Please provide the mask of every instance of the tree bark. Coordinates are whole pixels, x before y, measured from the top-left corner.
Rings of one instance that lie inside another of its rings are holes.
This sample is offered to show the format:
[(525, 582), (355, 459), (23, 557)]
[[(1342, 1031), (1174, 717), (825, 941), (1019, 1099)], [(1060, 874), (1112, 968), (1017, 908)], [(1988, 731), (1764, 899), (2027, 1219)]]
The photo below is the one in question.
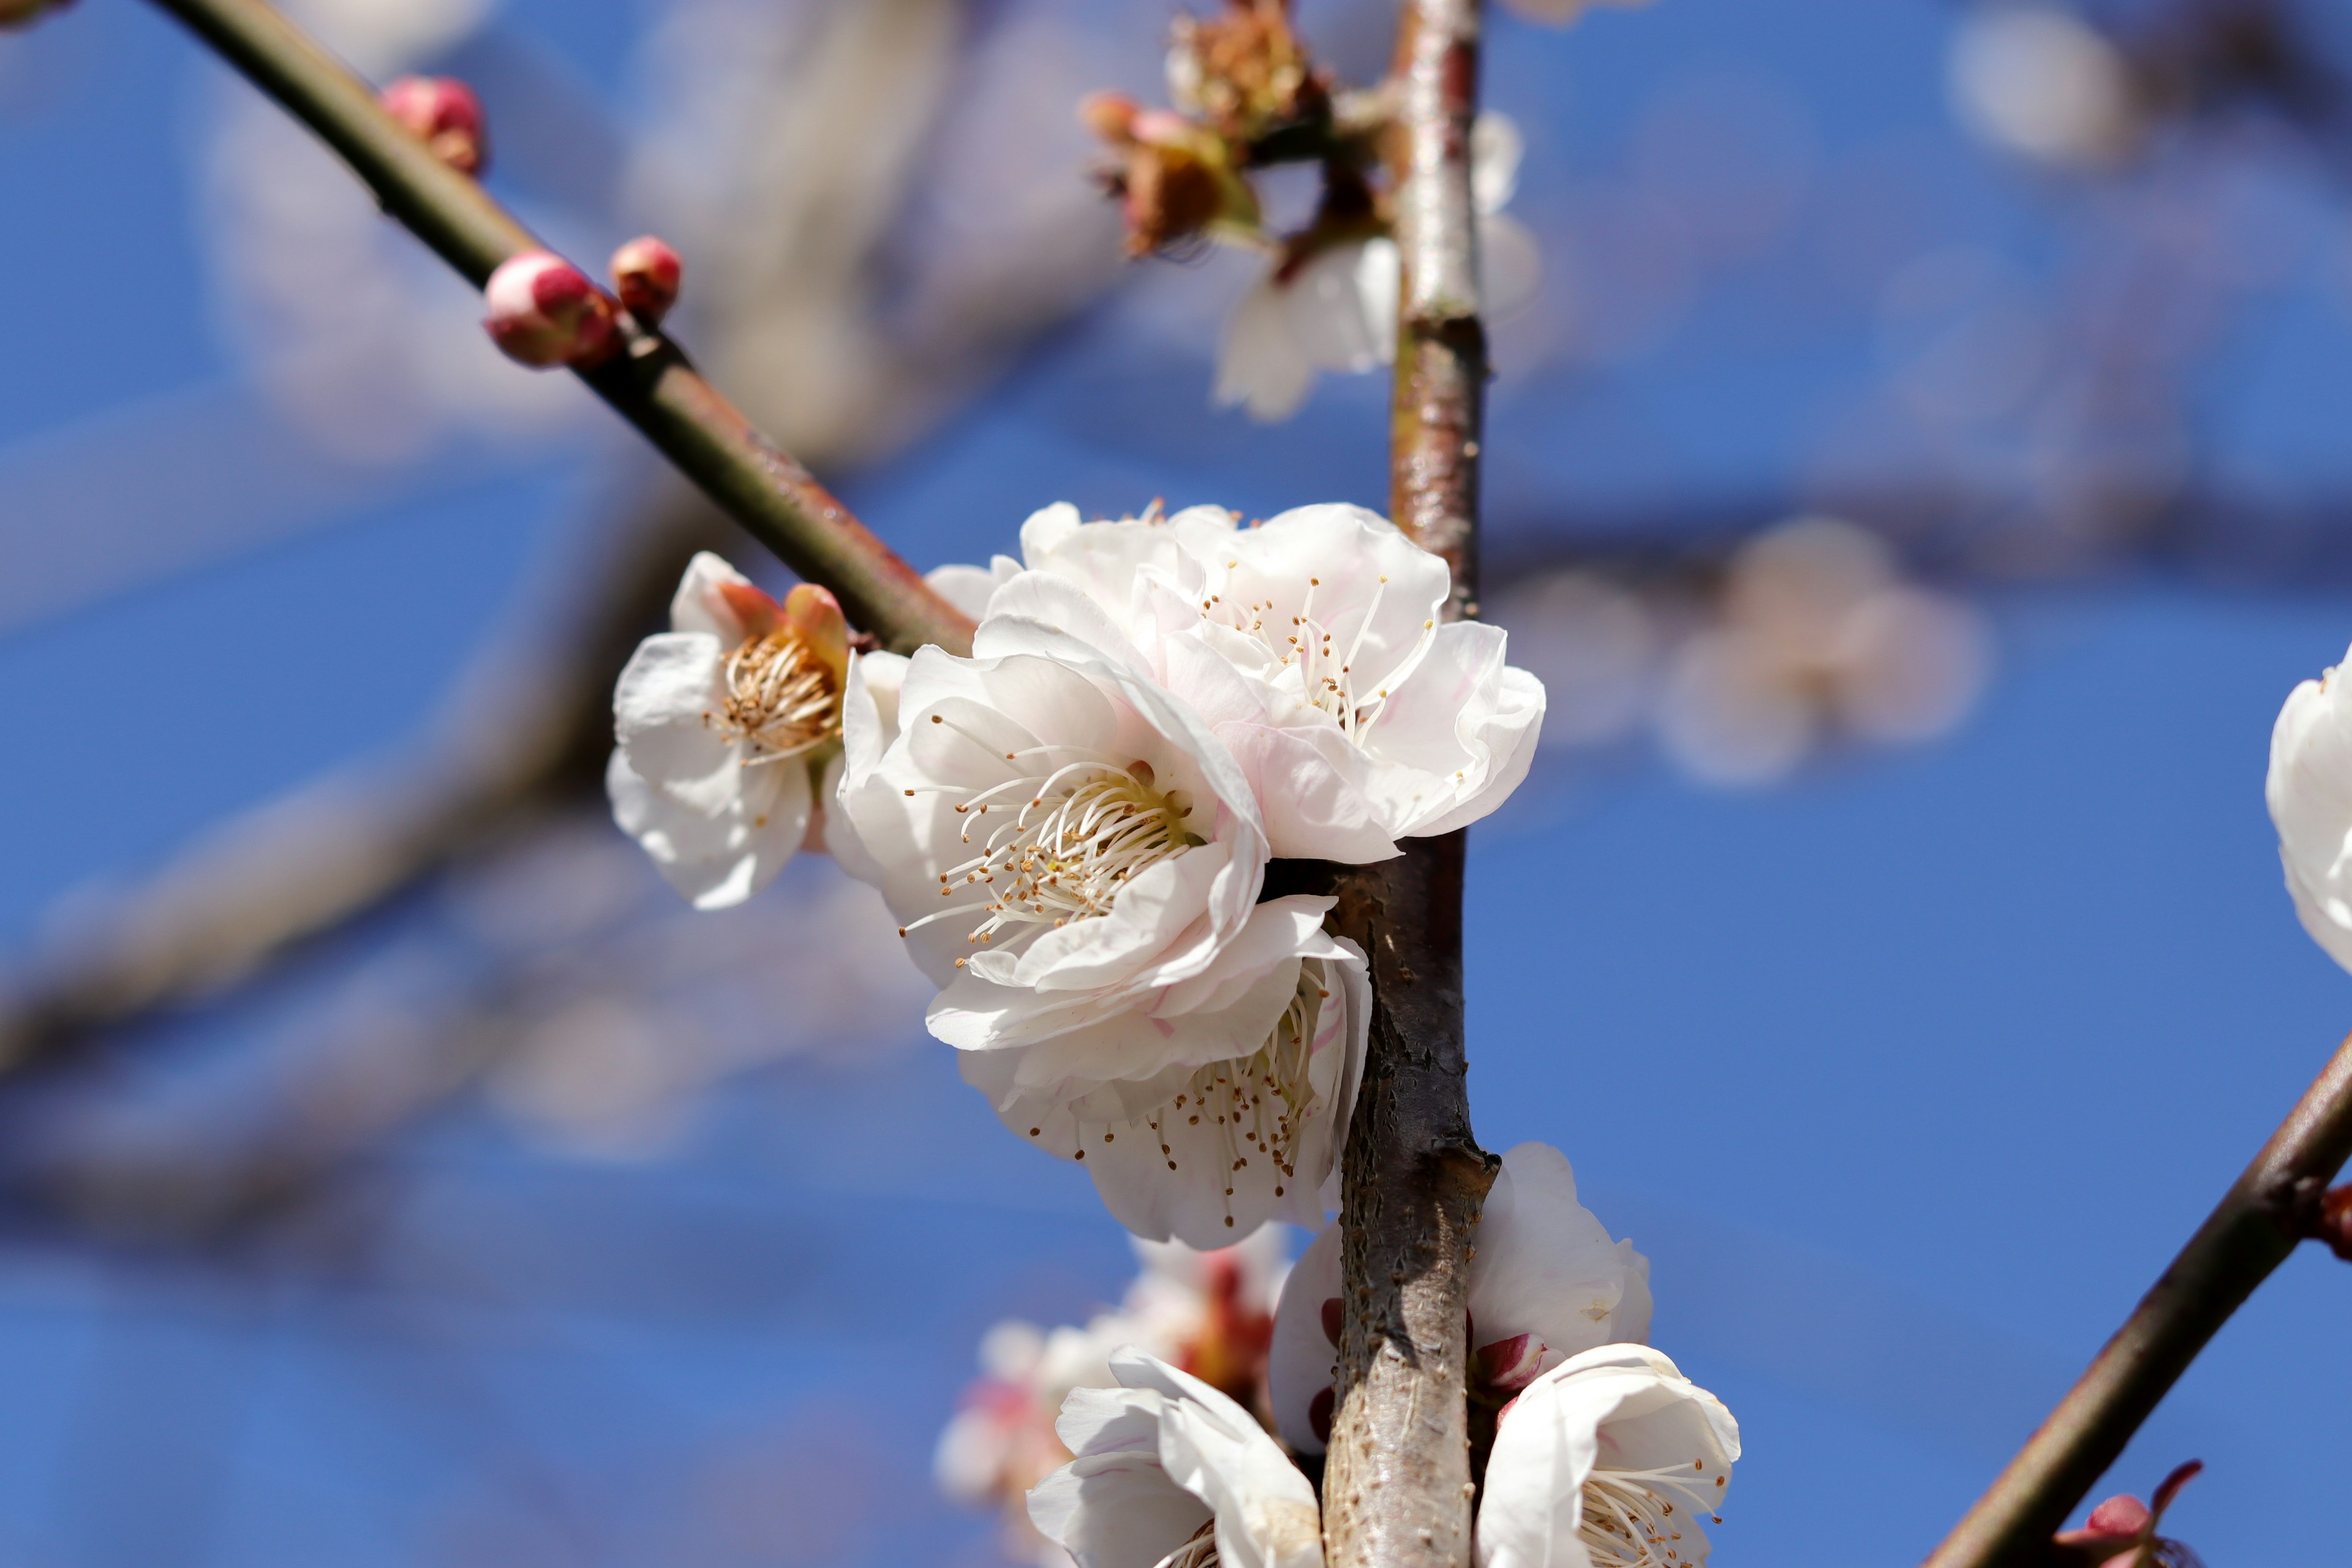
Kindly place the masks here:
[[(1469, 1240), (1496, 1165), (1471, 1133), (1463, 1030), (1462, 905), (1465, 834), (1410, 841), (1401, 858), (1342, 873), (1336, 922), (1370, 958), (1374, 1006), (1365, 1071), (1345, 1151), (1341, 1373), (1322, 1489), (1330, 1568), (1459, 1568), (1470, 1563), (1473, 1496), (1466, 1398), (1466, 1268)], [(1400, 119), (1392, 157), (1402, 279), (1392, 428), (1391, 513), (1402, 529), (1448, 561), (1454, 577), (1446, 620), (1476, 614), (1477, 462), (1486, 365), (1479, 320), (1469, 149), (1475, 102), (1478, 16), (1475, 0), (1409, 0), (1399, 45)]]

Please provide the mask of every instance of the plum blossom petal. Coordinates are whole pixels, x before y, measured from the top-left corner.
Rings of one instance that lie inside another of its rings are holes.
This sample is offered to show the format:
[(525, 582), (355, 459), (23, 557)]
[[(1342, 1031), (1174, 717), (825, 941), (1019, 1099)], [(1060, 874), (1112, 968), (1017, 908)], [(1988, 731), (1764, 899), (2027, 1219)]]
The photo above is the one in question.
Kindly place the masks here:
[(2305, 931), (2339, 964), (2352, 970), (2352, 704), (2347, 701), (2347, 681), (2341, 665), (2297, 686), (2284, 703), (2273, 729), (2265, 795), (2277, 835), (2286, 885)]
[(1681, 1568), (1706, 1563), (1709, 1543), (1698, 1521), (1715, 1517), (1740, 1450), (1738, 1425), (1722, 1403), (1682, 1375), (1669, 1358), (1643, 1345), (1603, 1345), (1570, 1359), (1538, 1378), (1501, 1413), (1474, 1529), (1476, 1568)]
[(1213, 1387), (1130, 1346), (1113, 1352), (1109, 1364), (1121, 1387), (1074, 1391), (1057, 1428), (1075, 1458), (1031, 1491), (1031, 1516), (1043, 1534), (1065, 1546), (1082, 1568), (1192, 1568), (1213, 1560), (1232, 1568), (1321, 1568), (1321, 1525), (1313, 1488), (1245, 1409)]
[(802, 584), (780, 604), (716, 556), (703, 552), (689, 563), (672, 604), (672, 629), (641, 643), (619, 679), (614, 698), (616, 747), (607, 769), (607, 787), (618, 825), (639, 840), (666, 879), (698, 909), (719, 909), (740, 902), (767, 885), (806, 839), (821, 785), (835, 763), (847, 662), (847, 627), (830, 593)]
[[(1572, 1170), (1558, 1150), (1530, 1142), (1508, 1151), (1484, 1207), (1466, 1280), (1474, 1398), (1497, 1405), (1544, 1372), (1599, 1345), (1641, 1342), (1648, 1335), (1652, 1308), (1648, 1261), (1626, 1241), (1612, 1241), (1602, 1224), (1578, 1202)], [(1315, 1238), (1289, 1274), (1277, 1316), (1268, 1368), (1269, 1394), (1278, 1428), (1296, 1452), (1322, 1453), (1328, 1433), (1340, 1300), (1339, 1229), (1334, 1225)]]

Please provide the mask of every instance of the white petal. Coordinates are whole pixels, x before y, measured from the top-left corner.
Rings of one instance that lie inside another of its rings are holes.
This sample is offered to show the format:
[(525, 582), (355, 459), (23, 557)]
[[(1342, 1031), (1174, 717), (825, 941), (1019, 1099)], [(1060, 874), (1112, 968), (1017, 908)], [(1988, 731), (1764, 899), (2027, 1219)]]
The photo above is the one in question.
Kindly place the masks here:
[(735, 752), (733, 745), (709, 721), (724, 703), (723, 651), (718, 639), (706, 632), (657, 634), (640, 644), (617, 680), (614, 698), (616, 739), (630, 756), (632, 767), (646, 778), (663, 781), (707, 777)]
[(813, 800), (807, 769), (794, 761), (754, 770), (741, 770), (730, 760), (713, 779), (663, 783), (648, 781), (631, 768), (626, 752), (616, 749), (607, 768), (607, 789), (618, 824), (643, 846), (667, 881), (700, 910), (731, 907), (767, 886), (797, 849), (804, 835)]
[(1391, 824), (1399, 836), (1433, 836), (1474, 823), (1500, 806), (1525, 778), (1538, 749), (1546, 700), (1543, 686), (1532, 674), (1504, 664), (1507, 642), (1501, 629), (1479, 623), (1454, 623), (1440, 629), (1423, 662), (1393, 695), (1391, 710), (1382, 714), (1369, 746), (1382, 760), (1410, 763), (1431, 778), (1412, 786), (1422, 794), (1421, 801), (1396, 800), (1392, 783)]
[(1500, 212), (1514, 195), (1525, 142), (1515, 121), (1503, 113), (1490, 110), (1479, 113), (1474, 123), (1472, 137), (1472, 180), (1474, 203), (1479, 215), (1487, 216)]
[(1398, 300), (1394, 245), (1383, 238), (1330, 247), (1305, 261), (1280, 290), (1288, 336), (1312, 364), (1322, 369), (1351, 374), (1366, 373), (1392, 360)]
[(951, 563), (937, 567), (925, 574), (924, 582), (960, 612), (976, 622), (986, 613), (988, 602), (997, 584), (994, 574), (986, 568), (970, 564)]
[(1290, 334), (1285, 300), (1270, 276), (1253, 285), (1237, 305), (1220, 341), (1213, 401), (1215, 407), (1244, 406), (1251, 417), (1266, 423), (1288, 418), (1304, 401), (1317, 374), (1315, 363)]
[(1509, 216), (1499, 214), (1480, 218), (1477, 226), (1479, 291), (1482, 313), (1491, 321), (1507, 319), (1536, 299), (1542, 277), (1540, 252), (1532, 232)]
[(751, 586), (751, 580), (713, 552), (698, 552), (691, 560), (674, 595), (670, 614), (673, 632), (708, 634), (730, 649), (745, 640), (747, 633), (743, 624), (719, 591), (721, 585)]
[(1605, 1226), (1578, 1202), (1572, 1169), (1559, 1150), (1531, 1142), (1509, 1150), (1483, 1210), (1467, 1287), (1475, 1348), (1528, 1333), (1545, 1347), (1541, 1369), (1601, 1345), (1643, 1342), (1648, 1335), (1651, 1309), (1647, 1259), (1611, 1237)]

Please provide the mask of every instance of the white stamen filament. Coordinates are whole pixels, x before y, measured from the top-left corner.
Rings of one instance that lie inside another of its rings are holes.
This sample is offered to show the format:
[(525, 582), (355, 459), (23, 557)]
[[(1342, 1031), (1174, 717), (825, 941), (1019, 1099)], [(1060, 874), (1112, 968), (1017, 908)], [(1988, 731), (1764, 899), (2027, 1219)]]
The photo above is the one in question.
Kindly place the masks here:
[[(1315, 1100), (1309, 1073), (1322, 1002), (1328, 994), (1321, 962), (1302, 963), (1298, 984), (1291, 1002), (1261, 1048), (1251, 1057), (1211, 1064), (1197, 1070), (1173, 1102), (1144, 1118), (1171, 1171), (1180, 1168), (1167, 1131), (1171, 1125), (1211, 1127), (1220, 1152), (1218, 1171), (1225, 1198), (1234, 1196), (1235, 1178), (1255, 1155), (1272, 1167), (1276, 1197), (1297, 1176), (1297, 1150)], [(1228, 1202), (1226, 1224), (1234, 1224)]]
[(704, 713), (705, 721), (744, 746), (743, 765), (762, 765), (798, 756), (841, 733), (841, 692), (833, 674), (790, 629), (781, 628), (745, 642), (729, 656), (724, 669), (727, 695), (721, 711)]
[(1240, 607), (1221, 605), (1221, 597), (1204, 603), (1200, 613), (1204, 619), (1217, 615), (1234, 629), (1257, 639), (1285, 668), (1297, 667), (1305, 700), (1335, 719), (1343, 732), (1361, 743), (1387, 709), (1391, 685), (1408, 675), (1434, 637), (1434, 622), (1425, 623), (1420, 640), (1389, 674), (1389, 682), (1359, 698), (1354, 668), (1389, 584), (1382, 576), (1362, 615), (1345, 654), (1334, 654), (1335, 632), (1315, 617), (1314, 600), (1320, 578), (1310, 577), (1298, 612), (1286, 626), (1267, 626), (1266, 616), (1280, 617), (1271, 599)]
[(1691, 1470), (1645, 1470), (1596, 1469), (1587, 1479), (1581, 1492), (1582, 1518), (1579, 1534), (1596, 1568), (1687, 1568), (1697, 1561), (1682, 1547), (1684, 1526), (1714, 1506), (1706, 1489), (1711, 1485), (1701, 1464)]
[(1160, 1560), (1153, 1568), (1214, 1568), (1219, 1562), (1214, 1541), (1214, 1518), (1207, 1521), (1182, 1545)]

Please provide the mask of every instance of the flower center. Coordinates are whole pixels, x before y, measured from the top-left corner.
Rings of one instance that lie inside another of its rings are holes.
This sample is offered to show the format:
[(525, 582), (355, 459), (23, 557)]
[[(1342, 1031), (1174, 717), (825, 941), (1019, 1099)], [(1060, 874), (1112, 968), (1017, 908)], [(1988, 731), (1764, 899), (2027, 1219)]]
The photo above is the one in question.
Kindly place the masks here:
[[(983, 889), (983, 900), (941, 910), (913, 924), (977, 911), (985, 912), (967, 941), (991, 944), (1003, 932), (1014, 942), (1067, 923), (1108, 913), (1121, 888), (1149, 868), (1207, 840), (1184, 826), (1194, 807), (1187, 791), (1156, 789), (1154, 771), (1145, 761), (1119, 764), (1074, 747), (1045, 746), (1005, 755), (1010, 763), (1034, 763), (1037, 769), (969, 795), (953, 807), (968, 819), (960, 838), (978, 853), (938, 873), (943, 898), (963, 889)], [(1054, 757), (1076, 758), (1047, 767)]]
[[(1333, 718), (1345, 734), (1361, 743), (1387, 708), (1390, 685), (1379, 684), (1367, 695), (1360, 695), (1355, 666), (1385, 594), (1388, 579), (1382, 576), (1343, 649), (1338, 642), (1336, 629), (1317, 618), (1314, 605), (1320, 577), (1310, 576), (1297, 613), (1285, 618), (1270, 599), (1241, 605), (1228, 605), (1216, 594), (1202, 603), (1201, 615), (1255, 638), (1275, 656), (1280, 668), (1296, 668), (1305, 701)], [(1434, 621), (1425, 622), (1421, 641), (1390, 676), (1391, 682), (1404, 678), (1434, 635)]]
[(745, 642), (728, 657), (724, 668), (726, 695), (719, 711), (705, 714), (705, 721), (745, 747), (744, 765), (766, 764), (797, 756), (838, 735), (841, 730), (841, 692), (833, 674), (791, 630), (781, 628)]
[(1214, 1518), (1202, 1524), (1185, 1543), (1159, 1561), (1153, 1568), (1215, 1568), (1219, 1562), (1214, 1537)]
[[(1693, 1510), (1703, 1513), (1712, 1508), (1709, 1486), (1702, 1460), (1690, 1470), (1649, 1470), (1596, 1469), (1584, 1483), (1580, 1536), (1595, 1568), (1688, 1568), (1699, 1561), (1683, 1547), (1685, 1525), (1696, 1531)], [(1683, 1508), (1670, 1496), (1679, 1496)]]

